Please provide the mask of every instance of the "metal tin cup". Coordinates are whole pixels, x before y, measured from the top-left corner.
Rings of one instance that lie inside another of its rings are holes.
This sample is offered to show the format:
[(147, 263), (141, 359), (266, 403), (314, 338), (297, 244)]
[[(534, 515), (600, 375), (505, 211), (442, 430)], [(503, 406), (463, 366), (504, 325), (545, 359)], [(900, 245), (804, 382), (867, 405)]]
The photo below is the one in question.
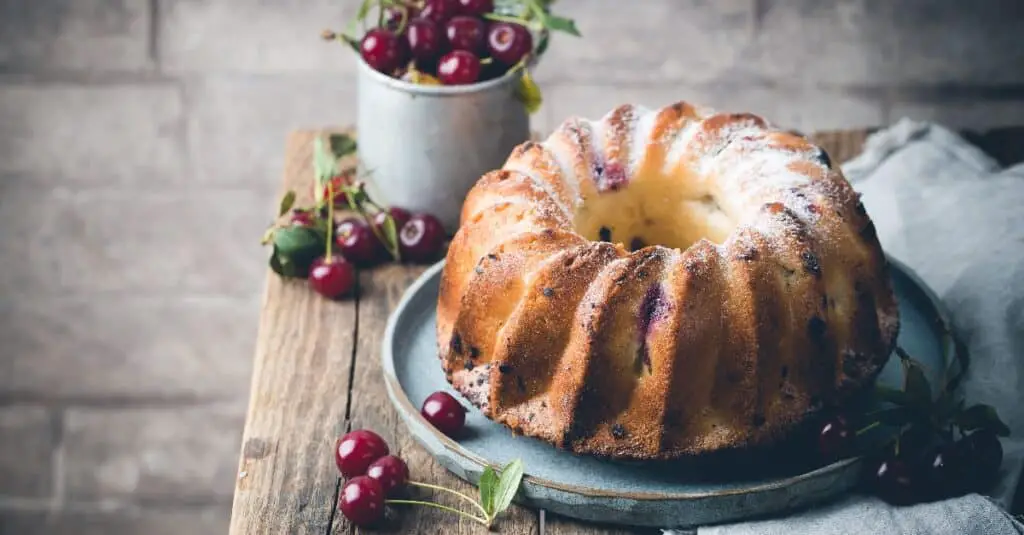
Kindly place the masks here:
[(403, 207), (416, 212), (428, 212), (438, 217), (450, 233), (456, 230), (463, 201), (468, 191), (483, 174), (501, 167), (515, 147), (530, 138), (529, 117), (523, 103), (515, 96), (519, 72), (496, 79), (465, 86), (426, 86), (395, 79), (374, 70), (360, 59), (358, 82), (358, 155), (369, 193), (383, 203)]

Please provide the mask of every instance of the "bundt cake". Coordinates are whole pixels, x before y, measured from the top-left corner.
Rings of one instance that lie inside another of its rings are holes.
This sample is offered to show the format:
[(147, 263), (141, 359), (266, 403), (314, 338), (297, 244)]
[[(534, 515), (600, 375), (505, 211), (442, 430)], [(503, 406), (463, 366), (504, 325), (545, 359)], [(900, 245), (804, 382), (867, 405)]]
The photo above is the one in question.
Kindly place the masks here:
[(485, 174), (469, 192), (443, 270), (437, 313), (439, 353), (449, 382), (487, 416), (515, 431), (581, 454), (628, 459), (667, 459), (774, 443), (813, 412), (872, 382), (888, 359), (899, 328), (898, 313), (885, 258), (863, 204), (826, 152), (801, 136), (775, 129), (759, 116), (743, 113), (719, 113), (682, 102), (656, 110), (623, 105), (596, 122), (571, 117), (544, 141), (518, 145), (501, 169)]

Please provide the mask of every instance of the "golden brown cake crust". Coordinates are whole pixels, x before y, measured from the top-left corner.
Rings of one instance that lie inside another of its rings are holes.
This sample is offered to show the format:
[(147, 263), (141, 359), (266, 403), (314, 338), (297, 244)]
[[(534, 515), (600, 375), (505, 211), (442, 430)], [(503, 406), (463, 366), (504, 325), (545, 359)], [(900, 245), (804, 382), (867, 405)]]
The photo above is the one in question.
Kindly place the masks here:
[(892, 350), (900, 324), (886, 262), (872, 224), (856, 194), (825, 152), (802, 137), (777, 130), (755, 115), (717, 113), (682, 102), (657, 110), (621, 105), (599, 121), (570, 118), (544, 142), (525, 142), (512, 153), (502, 169), (483, 176), (465, 199), (459, 229), (448, 252), (437, 309), (439, 354), (450, 383), (489, 417), (521, 433), (578, 453), (629, 459), (666, 459), (773, 443), (825, 403), (835, 403), (874, 380)]

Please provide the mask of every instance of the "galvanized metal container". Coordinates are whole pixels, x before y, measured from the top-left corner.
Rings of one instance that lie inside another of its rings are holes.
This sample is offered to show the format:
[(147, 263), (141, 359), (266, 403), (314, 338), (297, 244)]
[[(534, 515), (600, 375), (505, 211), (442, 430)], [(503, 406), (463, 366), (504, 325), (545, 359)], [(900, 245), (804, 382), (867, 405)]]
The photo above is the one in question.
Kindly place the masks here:
[(366, 176), (369, 193), (381, 202), (439, 216), (449, 233), (456, 230), (463, 201), (468, 191), (484, 173), (501, 167), (514, 147), (528, 139), (530, 134), (529, 117), (524, 105), (515, 96), (519, 73), (508, 74), (501, 78), (466, 86), (431, 86), (419, 85), (392, 78), (374, 70), (360, 59), (358, 85), (358, 150), (361, 169)]

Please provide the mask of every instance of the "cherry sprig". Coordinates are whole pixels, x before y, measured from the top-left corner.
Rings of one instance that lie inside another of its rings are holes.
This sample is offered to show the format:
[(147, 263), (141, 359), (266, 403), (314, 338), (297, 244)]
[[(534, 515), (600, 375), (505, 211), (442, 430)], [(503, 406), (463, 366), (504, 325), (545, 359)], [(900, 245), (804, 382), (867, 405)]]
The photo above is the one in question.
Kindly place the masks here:
[[(359, 429), (350, 432), (338, 439), (334, 449), (335, 462), (341, 475), (346, 480), (339, 494), (338, 507), (349, 520), (360, 526), (372, 525), (384, 517), (386, 505), (407, 505), (431, 507), (456, 514), (490, 528), (501, 514), (509, 508), (519, 489), (524, 473), (523, 462), (517, 459), (507, 464), (498, 473), (490, 466), (485, 467), (479, 481), (479, 498), (443, 486), (411, 480), (408, 466), (401, 458), (391, 454), (387, 443), (375, 432), (365, 429)], [(472, 505), (475, 511), (469, 512), (435, 502), (417, 499), (395, 498), (407, 487), (414, 487), (451, 494)]]

